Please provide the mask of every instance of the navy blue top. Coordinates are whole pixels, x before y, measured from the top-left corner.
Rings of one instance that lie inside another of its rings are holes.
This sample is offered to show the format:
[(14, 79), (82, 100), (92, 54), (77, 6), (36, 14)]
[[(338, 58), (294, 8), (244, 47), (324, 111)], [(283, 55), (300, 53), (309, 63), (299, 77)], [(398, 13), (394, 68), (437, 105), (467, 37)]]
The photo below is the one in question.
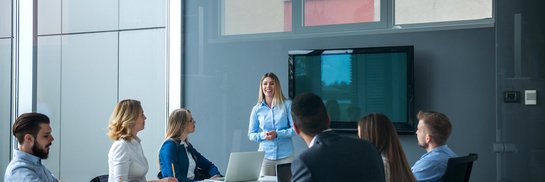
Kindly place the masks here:
[[(194, 181), (187, 178), (187, 176), (189, 165), (189, 161), (188, 156), (186, 152), (185, 146), (180, 144), (180, 140), (168, 139), (163, 144), (160, 150), (159, 156), (159, 160), (161, 171), (162, 177), (174, 177), (172, 170), (172, 164), (174, 164), (174, 169), (176, 177), (179, 182), (183, 182)], [(196, 165), (195, 172), (199, 168), (203, 170), (203, 171), (207, 171), (210, 176), (221, 175), (217, 167), (211, 162), (203, 156), (188, 142), (187, 152), (188, 150), (195, 161)]]

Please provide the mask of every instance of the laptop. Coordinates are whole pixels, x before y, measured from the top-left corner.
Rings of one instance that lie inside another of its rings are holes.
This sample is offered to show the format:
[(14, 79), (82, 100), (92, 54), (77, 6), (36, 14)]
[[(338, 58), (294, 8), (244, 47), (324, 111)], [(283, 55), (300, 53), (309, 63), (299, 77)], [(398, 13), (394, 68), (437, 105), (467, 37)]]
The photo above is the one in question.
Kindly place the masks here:
[(285, 163), (283, 164), (277, 164), (276, 167), (276, 181), (279, 182), (290, 182), (291, 180), (291, 175), (292, 177), (291, 170), (291, 163)]
[(228, 182), (249, 181), (258, 181), (260, 174), (262, 165), (264, 158), (264, 151), (254, 151), (252, 152), (235, 152), (231, 153), (228, 163), (226, 172), (224, 178), (212, 179), (207, 179), (204, 181), (224, 181)]

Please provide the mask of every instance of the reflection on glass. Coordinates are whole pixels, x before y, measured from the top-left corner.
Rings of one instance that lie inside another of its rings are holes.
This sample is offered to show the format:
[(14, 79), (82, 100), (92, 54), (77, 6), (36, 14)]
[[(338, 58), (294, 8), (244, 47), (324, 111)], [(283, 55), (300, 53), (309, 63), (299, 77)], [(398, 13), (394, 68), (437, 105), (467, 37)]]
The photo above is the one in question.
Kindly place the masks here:
[(380, 21), (380, 0), (308, 0), (304, 0), (304, 25), (307, 26), (332, 25), (339, 24), (362, 23)]

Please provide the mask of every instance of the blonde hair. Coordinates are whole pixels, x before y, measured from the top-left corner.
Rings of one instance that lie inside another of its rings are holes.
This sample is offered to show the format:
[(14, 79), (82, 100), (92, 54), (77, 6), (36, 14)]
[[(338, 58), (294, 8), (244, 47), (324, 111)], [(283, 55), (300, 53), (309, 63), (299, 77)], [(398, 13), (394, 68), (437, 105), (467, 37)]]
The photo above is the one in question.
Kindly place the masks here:
[(281, 87), (280, 82), (278, 78), (274, 73), (270, 72), (269, 73), (265, 73), (261, 78), (260, 80), (258, 96), (258, 100), (257, 104), (260, 104), (265, 99), (265, 95), (264, 95), (262, 86), (263, 84), (264, 79), (268, 77), (272, 79), (275, 85), (274, 95), (272, 103), (273, 106), (280, 106), (284, 104), (285, 97), (284, 96)]
[(165, 136), (165, 138), (179, 138), (184, 132), (184, 130), (188, 124), (192, 119), (190, 115), (191, 111), (187, 109), (183, 108), (180, 108), (175, 110), (171, 112), (167, 125), (167, 130)]
[(109, 121), (108, 130), (108, 136), (113, 140), (125, 139), (126, 140), (132, 140), (135, 136), (132, 129), (135, 125), (136, 121), (143, 110), (140, 101), (131, 99), (127, 99), (118, 102), (115, 107), (112, 113)]

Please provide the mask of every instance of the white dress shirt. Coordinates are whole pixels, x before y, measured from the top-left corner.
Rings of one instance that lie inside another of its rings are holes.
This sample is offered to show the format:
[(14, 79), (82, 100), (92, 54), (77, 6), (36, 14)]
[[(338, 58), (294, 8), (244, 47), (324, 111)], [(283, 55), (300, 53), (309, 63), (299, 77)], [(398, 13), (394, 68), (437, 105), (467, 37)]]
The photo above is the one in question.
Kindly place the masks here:
[(139, 138), (135, 138), (131, 140), (126, 140), (122, 139), (115, 141), (112, 145), (108, 154), (109, 176), (108, 182), (112, 182), (129, 181), (134, 182), (132, 181), (142, 182), (146, 181), (145, 176), (148, 170), (148, 165), (146, 157), (144, 156), (142, 147)]

